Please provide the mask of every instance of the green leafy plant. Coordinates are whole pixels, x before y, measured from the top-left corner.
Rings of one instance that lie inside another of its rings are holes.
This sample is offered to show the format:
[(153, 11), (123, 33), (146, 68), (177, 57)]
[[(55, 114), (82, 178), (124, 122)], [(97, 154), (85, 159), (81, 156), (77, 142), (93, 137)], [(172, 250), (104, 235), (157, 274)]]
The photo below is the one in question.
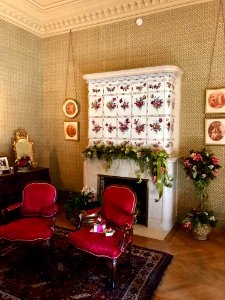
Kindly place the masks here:
[(85, 159), (87, 158), (92, 159), (104, 159), (107, 163), (106, 169), (108, 170), (111, 166), (113, 160), (120, 159), (126, 159), (133, 160), (139, 167), (139, 172), (137, 176), (138, 182), (140, 183), (142, 179), (142, 174), (145, 172), (150, 175), (154, 184), (155, 184), (158, 191), (159, 198), (154, 200), (157, 202), (161, 197), (163, 193), (163, 186), (170, 187), (172, 186), (172, 181), (173, 179), (169, 177), (168, 173), (167, 160), (169, 156), (167, 152), (163, 149), (157, 147), (155, 148), (136, 146), (131, 145), (127, 142), (121, 143), (123, 144), (118, 145), (99, 143), (94, 144), (89, 146), (82, 152)]
[(182, 222), (184, 228), (188, 230), (191, 230), (195, 231), (199, 228), (206, 224), (208, 224), (212, 227), (215, 227), (217, 222), (217, 221), (212, 210), (202, 210), (198, 207), (199, 208), (193, 208), (188, 212), (186, 216)]
[(213, 227), (216, 226), (217, 221), (212, 210), (209, 210), (208, 205), (208, 193), (207, 188), (212, 181), (217, 177), (219, 168), (222, 168), (219, 164), (219, 158), (215, 157), (213, 153), (209, 153), (204, 147), (202, 150), (194, 151), (196, 150), (191, 150), (189, 156), (184, 159), (184, 169), (188, 178), (192, 180), (194, 184), (196, 197), (199, 201), (197, 208), (193, 208), (188, 212), (186, 216), (182, 222), (184, 228), (195, 231), (206, 224), (207, 224)]
[(207, 201), (208, 197), (208, 193), (206, 189), (211, 182), (211, 181), (217, 177), (218, 173), (218, 169), (222, 167), (219, 164), (219, 159), (215, 157), (213, 153), (209, 153), (204, 147), (203, 149), (199, 151), (191, 150), (190, 152), (190, 156), (184, 159), (184, 169), (188, 178), (189, 178), (193, 181), (195, 188), (196, 197), (203, 201), (203, 200)]
[(79, 211), (92, 209), (101, 206), (101, 198), (97, 196), (97, 193), (95, 189), (91, 187), (84, 187), (81, 192), (77, 193), (70, 193), (67, 199), (66, 198), (66, 203), (65, 205), (67, 218), (70, 219), (71, 216), (74, 212), (74, 210), (79, 210)]

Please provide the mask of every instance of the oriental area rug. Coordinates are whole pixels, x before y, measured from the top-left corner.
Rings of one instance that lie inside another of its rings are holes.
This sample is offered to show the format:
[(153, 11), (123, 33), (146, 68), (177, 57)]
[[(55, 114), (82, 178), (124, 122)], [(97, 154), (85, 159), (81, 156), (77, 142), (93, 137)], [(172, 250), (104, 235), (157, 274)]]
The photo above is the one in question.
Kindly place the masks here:
[(81, 254), (73, 248), (69, 247), (67, 241), (68, 230), (60, 228), (56, 228), (54, 249), (47, 252), (38, 244), (30, 245), (14, 243), (0, 240), (0, 299), (9, 300), (63, 300), (74, 299), (91, 300), (95, 299), (100, 300), (150, 300), (159, 283), (166, 269), (172, 260), (172, 256), (166, 253), (150, 249), (142, 248), (134, 245), (132, 249), (132, 265), (128, 268), (126, 254), (122, 255), (118, 263), (116, 278), (116, 287), (112, 290), (109, 288), (108, 281), (110, 277), (110, 266), (105, 259), (95, 257), (85, 254)]

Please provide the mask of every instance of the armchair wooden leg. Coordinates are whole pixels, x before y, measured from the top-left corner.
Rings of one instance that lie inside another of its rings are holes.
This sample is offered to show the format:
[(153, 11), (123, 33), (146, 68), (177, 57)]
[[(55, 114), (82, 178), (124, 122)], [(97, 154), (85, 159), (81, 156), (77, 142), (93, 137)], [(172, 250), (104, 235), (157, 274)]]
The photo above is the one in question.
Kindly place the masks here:
[(132, 243), (130, 242), (128, 246), (128, 261), (129, 265), (131, 265), (131, 261), (132, 247)]
[(112, 259), (112, 267), (111, 282), (111, 288), (114, 289), (115, 287), (115, 277), (117, 266), (117, 259)]

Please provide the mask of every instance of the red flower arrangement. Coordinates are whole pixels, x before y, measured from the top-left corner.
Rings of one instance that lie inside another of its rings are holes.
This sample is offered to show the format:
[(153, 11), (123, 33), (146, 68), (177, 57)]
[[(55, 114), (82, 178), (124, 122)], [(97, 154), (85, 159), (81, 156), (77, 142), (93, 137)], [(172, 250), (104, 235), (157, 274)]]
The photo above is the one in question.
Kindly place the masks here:
[(22, 157), (18, 158), (15, 162), (17, 167), (20, 168), (30, 168), (32, 164), (32, 162), (30, 156), (29, 156), (25, 154)]

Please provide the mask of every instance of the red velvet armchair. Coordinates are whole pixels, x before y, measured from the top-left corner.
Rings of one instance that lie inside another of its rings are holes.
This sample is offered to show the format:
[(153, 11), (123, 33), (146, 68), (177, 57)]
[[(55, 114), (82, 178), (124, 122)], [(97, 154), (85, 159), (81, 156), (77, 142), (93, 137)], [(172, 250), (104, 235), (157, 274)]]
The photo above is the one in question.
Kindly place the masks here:
[(54, 186), (48, 183), (42, 182), (29, 183), (24, 189), (22, 196), (22, 202), (14, 204), (10, 206), (3, 211), (3, 214), (6, 215), (15, 209), (19, 209), (21, 217), (6, 224), (0, 226), (0, 239), (3, 239), (11, 241), (28, 242), (35, 242), (39, 241), (44, 243), (46, 246), (50, 246), (50, 241), (54, 234), (54, 227), (55, 215), (57, 211), (57, 205), (55, 204), (56, 198), (56, 190)]
[[(78, 249), (98, 257), (108, 258), (112, 262), (111, 281), (111, 287), (115, 288), (115, 277), (118, 259), (127, 247), (129, 250), (129, 260), (131, 256), (131, 251), (133, 231), (133, 225), (135, 221), (136, 195), (129, 187), (121, 185), (110, 185), (104, 191), (101, 208), (93, 209), (86, 212), (86, 215), (98, 211), (103, 219), (105, 220), (107, 227), (111, 227), (116, 232), (111, 236), (107, 236), (103, 233), (92, 232), (93, 226), (83, 227), (78, 224), (78, 231), (70, 232), (68, 236), (68, 242)], [(80, 216), (80, 220), (82, 223), (82, 213)]]

